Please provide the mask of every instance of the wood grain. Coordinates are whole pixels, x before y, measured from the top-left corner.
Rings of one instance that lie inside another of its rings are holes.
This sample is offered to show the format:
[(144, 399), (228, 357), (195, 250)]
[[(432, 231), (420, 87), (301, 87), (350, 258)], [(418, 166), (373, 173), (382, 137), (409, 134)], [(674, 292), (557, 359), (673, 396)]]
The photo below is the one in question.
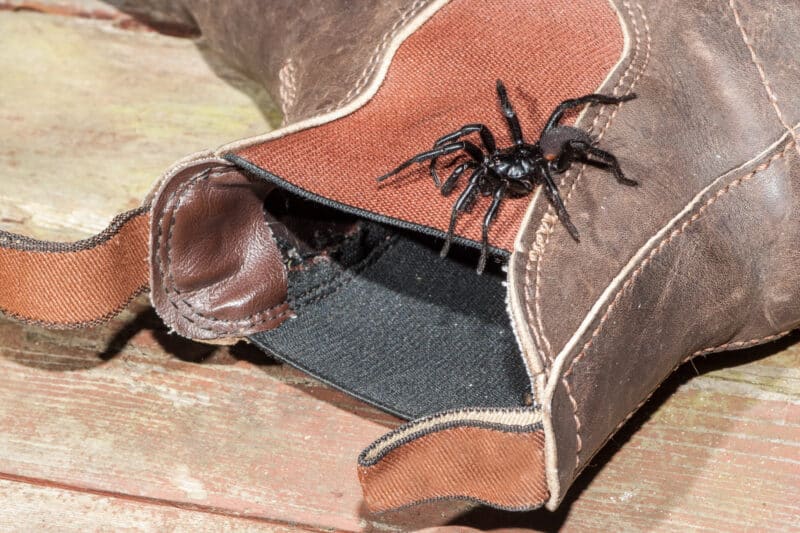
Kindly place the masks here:
[[(398, 421), (274, 361), (247, 345), (223, 348), (197, 344), (169, 334), (142, 299), (103, 329), (57, 332), (0, 321), (0, 530), (182, 530), (191, 531), (377, 530), (602, 530), (653, 531), (694, 530), (800, 530), (800, 347), (796, 336), (764, 348), (710, 356), (681, 367), (593, 461), (557, 512), (505, 513), (458, 503), (439, 503), (376, 516), (365, 511), (355, 473), (355, 456), (373, 439), (395, 426)], [(260, 92), (230, 72), (192, 41), (123, 30), (113, 21), (0, 11), (0, 70), (0, 170), (0, 228), (44, 237), (75, 238), (100, 230), (115, 213), (136, 205), (159, 174), (174, 160), (193, 151), (268, 129), (274, 113)], [(93, 0), (72, 0), (72, 5), (94, 4)]]
[(302, 529), (294, 524), (282, 525), (227, 515), (156, 504), (150, 504), (131, 498), (112, 497), (50, 486), (43, 486), (24, 481), (0, 480), (0, 497), (5, 505), (0, 506), (0, 530), (11, 531), (62, 532), (66, 530), (122, 532), (159, 532), (163, 531), (184, 532), (207, 532), (286, 533)]
[(0, 223), (3, 229), (42, 238), (72, 240), (102, 230), (116, 213), (138, 206), (153, 183), (172, 162), (191, 153), (272, 129), (267, 117), (276, 114), (264, 91), (243, 79), (192, 40), (169, 37), (152, 32), (130, 32), (115, 27), (113, 21), (51, 16), (28, 12), (0, 11), (0, 70), (3, 74), (0, 90), (0, 164), (3, 186), (0, 192)]

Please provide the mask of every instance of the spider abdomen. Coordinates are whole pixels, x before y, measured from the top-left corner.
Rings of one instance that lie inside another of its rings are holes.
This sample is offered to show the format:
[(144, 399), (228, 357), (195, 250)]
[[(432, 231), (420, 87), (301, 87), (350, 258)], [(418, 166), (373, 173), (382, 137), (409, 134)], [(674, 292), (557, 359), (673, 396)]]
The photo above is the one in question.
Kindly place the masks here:
[(540, 139), (539, 143), (542, 154), (545, 160), (550, 161), (555, 161), (559, 159), (570, 142), (576, 141), (591, 144), (594, 142), (590, 135), (586, 131), (570, 126), (558, 126), (543, 133)]
[[(545, 194), (569, 233), (575, 240), (579, 241), (578, 230), (571, 222), (552, 174), (566, 171), (575, 160), (611, 170), (619, 182), (628, 185), (637, 185), (636, 181), (625, 178), (614, 155), (596, 147), (594, 140), (587, 132), (573, 127), (559, 125), (566, 111), (585, 104), (617, 104), (636, 98), (633, 93), (622, 96), (591, 94), (563, 101), (551, 114), (538, 140), (532, 144), (525, 141), (519, 121), (502, 82), (498, 80), (496, 86), (499, 101), (511, 135), (512, 145), (498, 150), (496, 139), (487, 126), (477, 123), (470, 123), (438, 139), (431, 150), (419, 153), (376, 180), (381, 182), (413, 164), (429, 161), (431, 177), (443, 196), (447, 196), (452, 192), (460, 176), (470, 169), (471, 173), (468, 182), (451, 209), (450, 222), (441, 254), (445, 257), (451, 244), (459, 215), (471, 211), (478, 195), (493, 198), (483, 218), (481, 241), (481, 254), (478, 265), (478, 273), (482, 272), (486, 264), (489, 249), (488, 232), (498, 213), (501, 203), (505, 198), (529, 196), (537, 185), (543, 185)], [(443, 184), (436, 172), (437, 159), (462, 151), (470, 159), (455, 168)], [(467, 139), (470, 134), (478, 133), (482, 147)]]

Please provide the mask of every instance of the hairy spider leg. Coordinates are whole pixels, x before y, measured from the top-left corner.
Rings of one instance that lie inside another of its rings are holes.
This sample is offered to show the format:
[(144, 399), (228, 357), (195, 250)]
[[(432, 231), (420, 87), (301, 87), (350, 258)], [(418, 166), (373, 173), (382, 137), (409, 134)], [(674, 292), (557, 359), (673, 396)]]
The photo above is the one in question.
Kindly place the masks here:
[(449, 196), (453, 190), (460, 176), (469, 168), (476, 168), (478, 164), (473, 161), (469, 161), (458, 166), (441, 186), (440, 191), (443, 196)]
[(557, 215), (568, 231), (575, 241), (579, 241), (579, 234), (577, 229), (571, 221), (566, 209), (564, 205), (557, 187), (547, 166), (548, 165), (540, 165), (539, 167), (544, 184), (544, 189), (551, 203), (556, 209)]
[(482, 242), (481, 253), (476, 273), (481, 274), (484, 270), (486, 265), (488, 253), (488, 233), (489, 227), (497, 216), (501, 202), (505, 196), (508, 185), (507, 181), (502, 181), (494, 192), (492, 202), (485, 215), (482, 227)]
[(518, 118), (514, 109), (509, 100), (506, 89), (502, 81), (498, 79), (496, 83), (496, 88), (502, 111), (506, 118), (514, 143), (519, 145), (524, 143), (522, 131)]
[[(477, 123), (472, 124), (468, 124), (455, 131), (440, 138), (434, 143), (433, 148), (436, 148), (442, 145), (456, 140), (464, 136), (475, 132), (479, 133), (484, 148), (489, 154), (493, 154), (497, 151), (495, 138), (487, 126)], [(430, 173), (436, 186), (440, 188), (441, 182), (435, 168), (438, 158), (433, 158), (430, 163)]]
[(441, 257), (445, 257), (449, 251), (455, 229), (458, 216), (461, 212), (470, 210), (478, 191), (478, 187), (481, 177), (486, 173), (486, 168), (482, 166), (473, 171), (471, 175), (467, 186), (457, 199), (452, 209), (449, 227), (443, 247), (440, 253)]
[(586, 104), (604, 104), (617, 105), (623, 102), (634, 99), (637, 95), (633, 92), (625, 95), (617, 97), (598, 94), (590, 94), (578, 98), (565, 100), (558, 105), (551, 115), (542, 131), (542, 135), (559, 124), (562, 119), (565, 112), (570, 109)]
[[(623, 172), (616, 157), (612, 154), (606, 151), (593, 146), (585, 141), (572, 140), (567, 143), (568, 149), (583, 159), (586, 163), (596, 165), (599, 163), (605, 167), (610, 168), (619, 182), (626, 185), (633, 186), (638, 185), (638, 182), (626, 177)], [(595, 156), (599, 161), (591, 159), (587, 155)]]
[(397, 174), (403, 170), (416, 163), (420, 163), (427, 160), (463, 150), (478, 163), (482, 162), (484, 158), (483, 152), (473, 143), (467, 141), (463, 141), (442, 146), (438, 148), (417, 154), (388, 173), (376, 178), (379, 183)]

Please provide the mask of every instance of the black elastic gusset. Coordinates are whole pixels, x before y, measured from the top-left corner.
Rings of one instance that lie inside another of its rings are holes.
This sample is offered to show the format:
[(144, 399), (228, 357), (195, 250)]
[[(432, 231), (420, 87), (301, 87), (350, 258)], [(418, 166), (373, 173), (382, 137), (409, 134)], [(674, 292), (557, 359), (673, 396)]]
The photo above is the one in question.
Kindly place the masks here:
[(346, 392), (404, 418), (415, 418), (450, 409), (469, 407), (522, 407), (530, 383), (505, 310), (503, 275), (495, 269), (479, 276), (474, 272), (475, 252), (462, 250), (443, 260), (433, 239), (410, 235), (365, 221), (351, 237), (354, 242), (340, 249), (344, 255), (319, 261), (324, 268), (315, 275), (313, 268), (300, 271), (303, 278), (296, 278), (292, 295), (296, 316), (274, 330), (252, 335), (251, 340), (270, 354)]
[[(265, 180), (288, 192), (327, 207), (333, 208), (350, 215), (421, 234), (436, 237), (442, 240), (446, 237), (447, 233), (437, 228), (417, 224), (383, 215), (335, 201), (316, 194), (297, 186), (290, 182), (270, 172), (235, 154), (225, 154), (224, 158), (251, 175)], [(478, 249), (483, 245), (480, 243), (454, 234), (452, 238), (453, 243)], [(506, 258), (510, 257), (510, 251), (489, 245), (487, 251), (498, 257)]]

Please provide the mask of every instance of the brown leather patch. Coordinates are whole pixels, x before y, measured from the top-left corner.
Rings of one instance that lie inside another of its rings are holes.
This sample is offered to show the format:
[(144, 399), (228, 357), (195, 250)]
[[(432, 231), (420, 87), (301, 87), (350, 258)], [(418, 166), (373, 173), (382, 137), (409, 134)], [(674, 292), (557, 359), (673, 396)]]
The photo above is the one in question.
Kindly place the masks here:
[(73, 243), (48, 243), (0, 232), (0, 280), (4, 280), (4, 286), (0, 287), (0, 311), (17, 319), (54, 328), (72, 328), (98, 325), (116, 315), (135, 296), (147, 289), (149, 274), (147, 261), (148, 247), (149, 214), (141, 209), (123, 214), (116, 218), (106, 231), (93, 238)]
[(281, 254), (274, 240), (263, 210), (263, 202), (271, 186), (261, 181), (246, 177), (230, 166), (216, 161), (200, 161), (179, 172), (166, 183), (153, 204), (153, 218), (151, 268), (153, 273), (151, 299), (158, 313), (169, 326), (185, 337), (207, 340), (241, 337), (278, 326), (291, 314), (286, 298), (287, 292), (287, 277)]
[(392, 449), (373, 464), (359, 466), (359, 476), (367, 503), (373, 511), (389, 510), (424, 501), (445, 498), (458, 498), (471, 500), (510, 510), (521, 510), (539, 507), (549, 496), (545, 478), (544, 455), (544, 431), (505, 431), (491, 427), (459, 426), (429, 433)]
[[(426, 165), (419, 165), (379, 186), (375, 179), (414, 154), (429, 149), (438, 137), (470, 122), (484, 122), (496, 133), (500, 146), (509, 144), (508, 132), (496, 100), (495, 79), (504, 79), (519, 114), (527, 140), (535, 141), (549, 113), (562, 100), (595, 91), (622, 53), (623, 38), (616, 14), (606, 0), (587, 0), (577, 3), (569, 0), (520, 0), (501, 2), (458, 0), (446, 5), (402, 44), (395, 55), (382, 86), (369, 102), (349, 115), (329, 123), (241, 150), (237, 155), (307, 191), (361, 209), (446, 232), (451, 209), (461, 185), (449, 198), (442, 197), (431, 181)], [(491, 245), (510, 250), (528, 203), (525, 199), (505, 201), (489, 235)], [(481, 198), (471, 214), (461, 216), (456, 233), (479, 241), (481, 221), (490, 199)]]

